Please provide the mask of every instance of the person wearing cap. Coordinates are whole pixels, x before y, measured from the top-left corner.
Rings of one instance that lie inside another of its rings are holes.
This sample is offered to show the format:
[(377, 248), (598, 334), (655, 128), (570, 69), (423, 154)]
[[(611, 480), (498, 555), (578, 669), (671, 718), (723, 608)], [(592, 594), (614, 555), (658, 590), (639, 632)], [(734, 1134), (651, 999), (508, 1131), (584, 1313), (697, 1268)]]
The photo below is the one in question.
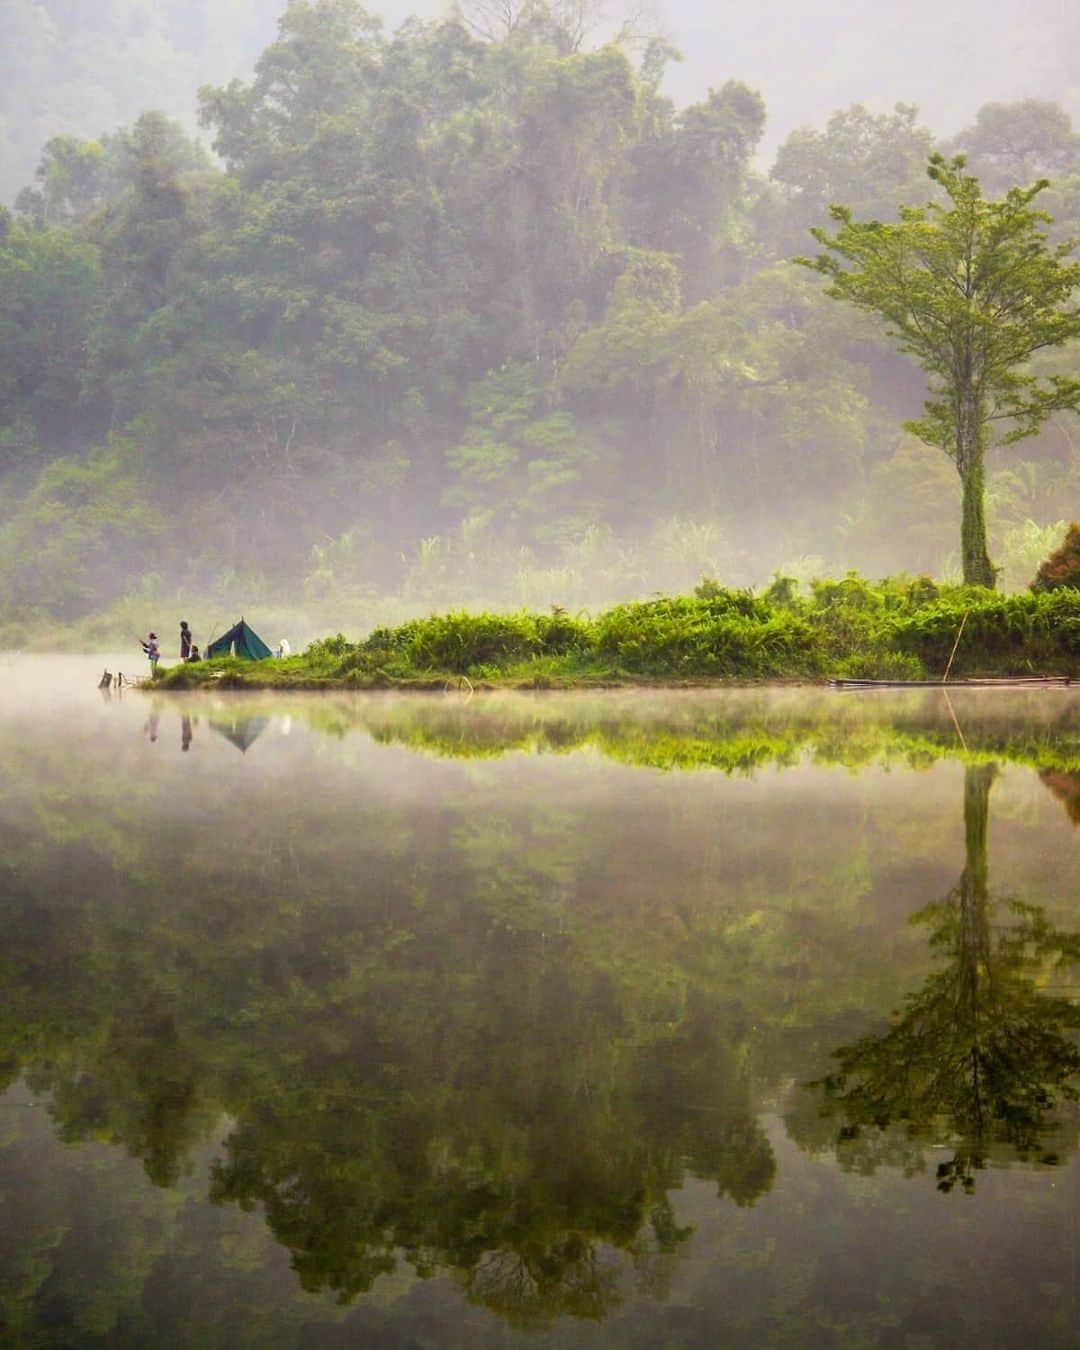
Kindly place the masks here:
[(141, 641), (142, 647), (150, 662), (152, 675), (156, 673), (157, 665), (160, 659), (160, 649), (157, 634), (151, 631), (146, 639)]

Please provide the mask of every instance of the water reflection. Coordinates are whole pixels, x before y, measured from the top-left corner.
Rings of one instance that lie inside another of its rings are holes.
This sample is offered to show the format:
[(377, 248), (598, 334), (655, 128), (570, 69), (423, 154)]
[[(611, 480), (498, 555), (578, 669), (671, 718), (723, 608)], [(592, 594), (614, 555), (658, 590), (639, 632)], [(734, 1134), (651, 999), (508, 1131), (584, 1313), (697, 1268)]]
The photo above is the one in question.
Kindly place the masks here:
[(270, 718), (263, 716), (250, 715), (246, 716), (233, 716), (227, 719), (210, 717), (209, 726), (245, 754), (250, 747), (268, 727)]
[(1075, 827), (1080, 828), (1080, 773), (1071, 774), (1048, 769), (1041, 772), (1040, 777), (1053, 796), (1061, 802), (1069, 819)]
[(154, 715), (178, 720), (189, 706), (207, 709), (214, 729), (244, 751), (269, 728), (300, 721), (319, 737), (363, 737), (449, 760), (492, 760), (516, 753), (563, 755), (588, 750), (616, 763), (670, 770), (712, 769), (731, 774), (751, 774), (768, 766), (791, 767), (804, 758), (855, 769), (886, 762), (923, 766), (938, 758), (990, 758), (1037, 768), (1052, 791), (1076, 801), (1080, 779), (1080, 699), (1068, 691), (1020, 694), (920, 691), (885, 700), (807, 690), (768, 695), (749, 691), (703, 698), (617, 693), (563, 697), (490, 695), (485, 702), (389, 695), (288, 697), (289, 713), (282, 714), (282, 695), (231, 695), (211, 699), (154, 697)]
[[(311, 1055), (274, 1079), (268, 1094), (230, 1135), (213, 1175), (213, 1199), (263, 1207), (277, 1239), (289, 1247), (303, 1287), (354, 1297), (404, 1257), (420, 1273), (454, 1269), (468, 1295), (519, 1324), (545, 1323), (557, 1315), (600, 1317), (624, 1294), (621, 1250), (641, 1273), (690, 1234), (674, 1217), (668, 1194), (687, 1171), (716, 1180), (719, 1192), (749, 1204), (771, 1184), (774, 1164), (720, 1018), (702, 1008), (677, 1034), (638, 1053), (627, 1046), (617, 1002), (603, 977), (567, 975), (558, 952), (538, 971), (518, 940), (500, 940), (487, 952), (474, 1003), (442, 1018), (484, 1023), (469, 1037), (456, 1025), (451, 1063), (443, 1066), (396, 1023), (427, 1039), (416, 1020), (416, 1004), (432, 1012), (419, 969), (377, 1019), (370, 1008), (339, 1056)], [(692, 1083), (693, 1104), (670, 1089)]]
[(1055, 929), (1040, 906), (990, 899), (987, 851), (990, 791), (998, 770), (993, 763), (967, 766), (964, 781), (965, 866), (959, 881), (946, 898), (914, 916), (925, 927), (938, 967), (907, 1000), (886, 1034), (865, 1037), (835, 1052), (840, 1068), (821, 1083), (828, 1105), (843, 1120), (838, 1151), (845, 1166), (869, 1172), (880, 1162), (899, 1162), (908, 1170), (920, 1163), (923, 1148), (944, 1148), (953, 1155), (937, 1164), (937, 1189), (974, 1191), (976, 1175), (1000, 1147), (1016, 1158), (1052, 1164), (1076, 1136), (1054, 1112), (1061, 1102), (1076, 1100), (1080, 1053), (1074, 1034), (1080, 1027), (1080, 1005), (1047, 991), (1059, 973), (1080, 960), (1080, 934)]
[[(986, 872), (994, 754), (1044, 802), (1077, 767), (1076, 715), (1057, 703), (1008, 722), (964, 714), (964, 747), (950, 721), (915, 701), (901, 708), (678, 701), (642, 716), (625, 706), (517, 701), (479, 708), (369, 700), (289, 700), (290, 737), (272, 701), (126, 700), (81, 741), (43, 735), (29, 753), (0, 723), (0, 1083), (38, 1103), (68, 1151), (50, 1153), (30, 1122), (0, 1134), (0, 1188), (11, 1253), (32, 1252), (38, 1274), (0, 1284), (33, 1344), (93, 1344), (102, 1324), (117, 1343), (212, 1343), (176, 1333), (179, 1297), (161, 1314), (162, 1287), (201, 1290), (223, 1270), (278, 1271), (259, 1288), (278, 1311), (298, 1287), (360, 1306), (435, 1275), (457, 1292), (439, 1315), (457, 1325), (486, 1310), (460, 1343), (505, 1345), (506, 1327), (578, 1345), (562, 1317), (620, 1327), (611, 1344), (830, 1344), (822, 1325), (918, 1329), (929, 1295), (899, 1267), (879, 1310), (850, 1311), (851, 1289), (889, 1282), (869, 1253), (898, 1239), (932, 1245), (945, 1225), (932, 1185), (889, 1199), (890, 1162), (915, 1171), (928, 1149), (949, 1145), (942, 1183), (963, 1189), (984, 1163), (1006, 1155), (1031, 1171), (1075, 1142), (1061, 1110), (1076, 1071), (1074, 1004), (1058, 989), (1079, 952), (1067, 927), (1076, 874), (1051, 854), (1073, 839), (1057, 806), (1041, 814), (1022, 793), (1000, 820), (1011, 828), (1026, 904), (993, 897)], [(86, 1194), (110, 1223), (108, 1242), (88, 1240), (80, 1189), (63, 1190), (67, 1161), (95, 1148), (134, 1162), (149, 1187), (97, 1154)], [(979, 1215), (997, 1241), (985, 1264), (987, 1286), (1028, 1266), (1009, 1245), (1016, 1193)], [(846, 1046), (827, 1094), (833, 1117), (787, 1112), (791, 1085), (815, 1076), (838, 1043)], [(841, 1163), (875, 1177), (872, 1203), (811, 1158), (842, 1129)], [(1058, 1220), (1060, 1196), (1025, 1198), (1040, 1237)], [(153, 1335), (135, 1336), (130, 1290), (157, 1309)], [(872, 1034), (904, 989), (916, 990), (887, 1034)], [(1052, 1313), (1033, 1307), (1028, 1321), (1054, 1344)], [(958, 829), (962, 801), (968, 854), (959, 884)], [(952, 1344), (978, 1338), (958, 1310)], [(152, 716), (161, 747), (150, 754), (140, 730)], [(940, 1268), (968, 1250), (953, 1232)], [(928, 894), (944, 898), (906, 924)], [(101, 1276), (102, 1247), (121, 1254)], [(202, 742), (200, 715), (219, 733)]]

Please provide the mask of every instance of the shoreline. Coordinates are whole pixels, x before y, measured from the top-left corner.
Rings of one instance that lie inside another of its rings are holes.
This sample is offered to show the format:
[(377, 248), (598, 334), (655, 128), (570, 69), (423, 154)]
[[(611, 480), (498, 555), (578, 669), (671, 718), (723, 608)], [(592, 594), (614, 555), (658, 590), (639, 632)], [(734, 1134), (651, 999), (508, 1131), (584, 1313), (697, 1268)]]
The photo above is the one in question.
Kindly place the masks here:
[(819, 587), (806, 601), (702, 586), (694, 596), (676, 596), (620, 605), (596, 615), (449, 612), (377, 630), (355, 641), (339, 633), (314, 641), (300, 654), (254, 661), (231, 655), (157, 671), (151, 686), (163, 691), (195, 688), (442, 691), (502, 689), (717, 688), (826, 684), (830, 679), (867, 687), (948, 684), (970, 679), (1080, 679), (1080, 590), (1004, 595), (970, 588), (940, 589), (929, 583), (892, 581), (875, 587), (851, 577)]
[(159, 693), (242, 692), (330, 693), (355, 692), (363, 693), (474, 694), (504, 692), (538, 693), (763, 689), (831, 689), (839, 693), (921, 690), (1074, 690), (1080, 688), (1080, 677), (1058, 674), (1036, 675), (1029, 671), (1012, 674), (967, 675), (951, 680), (854, 680), (839, 676), (690, 677), (682, 678), (608, 674), (592, 676), (511, 675), (479, 678), (438, 673), (398, 678), (382, 672), (362, 678), (239, 670), (211, 670), (198, 676), (181, 667), (172, 667), (154, 679), (146, 678), (136, 686), (139, 690)]
[[(828, 688), (827, 677), (688, 677), (684, 679), (617, 674), (564, 676), (517, 675), (474, 677), (435, 673), (401, 678), (382, 672), (362, 677), (295, 674), (291, 672), (260, 673), (256, 670), (212, 670), (197, 676), (180, 667), (173, 667), (156, 677), (143, 679), (136, 687), (143, 691), (173, 693), (219, 691), (223, 692), (426, 693), (556, 692), (591, 691), (749, 689), (776, 688)], [(171, 673), (182, 670), (182, 676)]]

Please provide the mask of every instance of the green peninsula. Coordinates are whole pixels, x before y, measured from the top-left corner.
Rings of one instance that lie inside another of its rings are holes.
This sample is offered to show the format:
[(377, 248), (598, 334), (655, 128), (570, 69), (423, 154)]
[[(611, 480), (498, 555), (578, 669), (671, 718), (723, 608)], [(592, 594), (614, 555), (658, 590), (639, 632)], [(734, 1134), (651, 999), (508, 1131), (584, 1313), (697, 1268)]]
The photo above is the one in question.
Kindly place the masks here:
[(560, 688), (633, 684), (684, 684), (865, 678), (911, 681), (927, 678), (989, 676), (1080, 675), (1080, 592), (1073, 590), (1003, 595), (978, 587), (940, 587), (925, 578), (897, 578), (873, 586), (852, 573), (842, 580), (816, 583), (809, 597), (802, 597), (781, 577), (761, 596), (704, 582), (694, 594), (619, 605), (596, 614), (566, 612), (502, 614), (451, 612), (376, 630), (356, 642), (341, 634), (313, 642), (302, 654), (279, 661), (214, 660), (161, 671), (154, 683), (157, 688), (443, 688), (449, 682), (476, 687)]

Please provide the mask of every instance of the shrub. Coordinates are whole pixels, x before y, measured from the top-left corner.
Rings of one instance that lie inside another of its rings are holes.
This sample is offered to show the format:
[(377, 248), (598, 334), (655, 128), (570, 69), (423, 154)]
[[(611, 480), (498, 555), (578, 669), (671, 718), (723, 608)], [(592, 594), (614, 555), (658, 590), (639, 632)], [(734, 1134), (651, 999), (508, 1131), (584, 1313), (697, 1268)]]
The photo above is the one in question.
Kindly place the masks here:
[(309, 660), (317, 664), (324, 664), (333, 659), (339, 659), (350, 649), (351, 645), (343, 634), (339, 632), (335, 635), (313, 641), (306, 648), (304, 654)]
[(932, 603), (937, 600), (940, 594), (940, 589), (937, 583), (931, 578), (925, 575), (921, 575), (912, 579), (908, 585), (905, 598), (908, 603), (916, 607)]
[(413, 665), (420, 669), (444, 670), (463, 675), (480, 666), (505, 666), (518, 663), (538, 653), (541, 646), (535, 618), (526, 614), (507, 616), (484, 613), (475, 615), (459, 611), (414, 622), (407, 652)]
[(799, 583), (796, 578), (776, 572), (764, 593), (763, 598), (770, 604), (780, 608), (793, 608), (798, 604), (799, 596)]
[(594, 625), (596, 654), (623, 669), (645, 674), (737, 676), (794, 675), (814, 673), (821, 665), (819, 645), (809, 624), (795, 615), (771, 611), (765, 603), (745, 593), (722, 592), (707, 599), (676, 599), (618, 606), (599, 616)]
[(814, 580), (811, 585), (814, 607), (823, 610), (835, 610), (840, 609), (872, 613), (884, 609), (885, 599), (881, 587), (875, 588), (871, 583), (854, 572), (848, 572), (842, 580)]
[(926, 673), (918, 657), (910, 653), (893, 651), (883, 651), (857, 654), (841, 664), (841, 674), (854, 679), (866, 679), (889, 680), (901, 682), (926, 679)]
[(1070, 591), (1039, 595), (1024, 593), (1006, 596), (970, 588), (960, 588), (932, 605), (891, 617), (883, 635), (888, 645), (917, 656), (932, 673), (943, 672), (963, 623), (963, 630), (952, 671), (1035, 670), (1060, 669), (1072, 673), (1080, 659), (1080, 596)]
[(1029, 588), (1034, 592), (1039, 593), (1062, 589), (1080, 590), (1080, 522), (1072, 522), (1062, 543), (1039, 567), (1037, 574)]
[(1006, 596), (977, 587), (939, 586), (927, 578), (900, 575), (874, 584), (851, 572), (839, 581), (815, 581), (811, 598), (795, 597), (783, 576), (761, 597), (704, 580), (695, 594), (617, 605), (591, 620), (573, 617), (557, 606), (548, 614), (447, 613), (375, 630), (362, 642), (351, 644), (340, 634), (311, 645), (304, 656), (313, 675), (336, 675), (365, 685), (385, 674), (387, 682), (431, 674), (494, 678), (514, 674), (545, 681), (576, 674), (604, 675), (614, 670), (661, 679), (808, 677), (832, 671), (853, 677), (904, 680), (942, 675), (963, 624), (952, 673), (1077, 672), (1080, 661), (1080, 594), (1076, 588)]
[(562, 656), (586, 651), (590, 644), (588, 627), (570, 617), (560, 606), (554, 606), (550, 616), (541, 616), (536, 619), (536, 631), (541, 650), (545, 655)]

